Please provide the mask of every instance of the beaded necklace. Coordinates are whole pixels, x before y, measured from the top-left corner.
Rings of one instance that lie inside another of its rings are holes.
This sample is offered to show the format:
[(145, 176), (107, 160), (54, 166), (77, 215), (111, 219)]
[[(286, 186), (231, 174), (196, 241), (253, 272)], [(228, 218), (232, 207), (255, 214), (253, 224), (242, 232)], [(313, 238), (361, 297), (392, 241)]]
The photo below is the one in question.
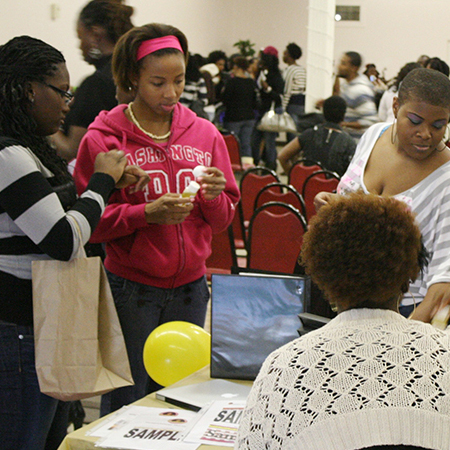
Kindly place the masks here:
[(169, 130), (166, 134), (159, 136), (145, 130), (140, 124), (136, 118), (133, 112), (132, 107), (133, 102), (130, 102), (128, 106), (128, 111), (129, 109), (130, 116), (133, 122), (136, 126), (139, 129), (145, 134), (151, 138), (155, 140), (164, 140), (168, 138), (171, 134), (171, 130)]

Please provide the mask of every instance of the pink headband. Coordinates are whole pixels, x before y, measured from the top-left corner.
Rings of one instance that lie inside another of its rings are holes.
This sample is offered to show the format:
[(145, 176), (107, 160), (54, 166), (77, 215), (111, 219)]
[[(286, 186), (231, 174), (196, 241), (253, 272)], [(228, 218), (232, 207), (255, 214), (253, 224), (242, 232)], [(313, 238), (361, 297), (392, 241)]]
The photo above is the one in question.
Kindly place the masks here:
[(172, 48), (177, 49), (184, 53), (179, 41), (174, 35), (164, 36), (165, 37), (156, 38), (141, 42), (137, 52), (137, 61), (138, 61), (148, 55), (157, 51), (161, 49), (168, 48)]

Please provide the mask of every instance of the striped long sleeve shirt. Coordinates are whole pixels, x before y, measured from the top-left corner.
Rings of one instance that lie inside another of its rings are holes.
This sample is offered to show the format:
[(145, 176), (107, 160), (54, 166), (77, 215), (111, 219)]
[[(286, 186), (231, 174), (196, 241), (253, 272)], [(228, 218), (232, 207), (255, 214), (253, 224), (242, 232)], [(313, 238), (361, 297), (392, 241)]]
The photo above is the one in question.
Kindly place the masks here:
[[(88, 187), (69, 211), (65, 211), (57, 194), (46, 179), (54, 176), (30, 150), (12, 139), (0, 138), (0, 281), (2, 288), (0, 292), (0, 320), (26, 325), (32, 324), (31, 290), (31, 264), (33, 260), (48, 259), (69, 260), (77, 254), (80, 246), (86, 243), (99, 220), (114, 186), (114, 179), (107, 174), (99, 173), (94, 174)], [(81, 237), (77, 231), (77, 224), (81, 232)]]
[(292, 64), (286, 68), (283, 74), (284, 81), (285, 83), (283, 96), (282, 103), (283, 108), (285, 109), (289, 103), (291, 96), (300, 94), (304, 94), (306, 89), (306, 72), (305, 68), (296, 64)]
[[(428, 265), (411, 286), (404, 298), (401, 305), (410, 305), (414, 303), (413, 295), (416, 300), (421, 301), (431, 285), (442, 282), (449, 283), (450, 279), (450, 161), (441, 166), (413, 187), (395, 196), (399, 200), (405, 202), (416, 215), (416, 219), (422, 234), (423, 242), (431, 257)], [(359, 143), (354, 156), (346, 172), (342, 177), (337, 189), (338, 194), (345, 194), (362, 190), (368, 194), (364, 181), (365, 169), (373, 148), (379, 137), (391, 124), (380, 123), (371, 127), (364, 135)]]

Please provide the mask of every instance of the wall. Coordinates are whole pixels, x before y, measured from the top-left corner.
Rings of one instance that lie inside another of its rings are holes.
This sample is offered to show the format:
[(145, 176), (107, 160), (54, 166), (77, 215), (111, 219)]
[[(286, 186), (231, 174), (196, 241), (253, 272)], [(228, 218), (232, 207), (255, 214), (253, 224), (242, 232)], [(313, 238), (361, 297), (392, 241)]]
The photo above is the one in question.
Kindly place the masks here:
[[(228, 54), (234, 53), (233, 43), (240, 39), (249, 39), (256, 44), (256, 49), (269, 45), (276, 46), (281, 54), (287, 42), (295, 41), (305, 50), (302, 63), (306, 65), (308, 0), (126, 0), (135, 8), (134, 23), (138, 25), (154, 21), (166, 22), (181, 28), (188, 37), (192, 51), (206, 55), (212, 50), (222, 49)], [(361, 4), (362, 22), (358, 26), (338, 23), (335, 32), (335, 60), (339, 59), (342, 52), (349, 50), (359, 51), (364, 57), (365, 62), (374, 62), (380, 70), (386, 68), (386, 76), (390, 78), (395, 75), (403, 64), (416, 59), (422, 53), (440, 57), (449, 63), (450, 35), (450, 10), (448, 0), (336, 0), (341, 4)], [(27, 34), (43, 39), (62, 50), (66, 57), (73, 84), (77, 84), (84, 76), (92, 72), (92, 68), (82, 61), (75, 32), (75, 19), (86, 0), (1, 0), (5, 6), (0, 17), (0, 42), (4, 42), (16, 35)], [(59, 6), (59, 17), (55, 20), (50, 20), (50, 7), (53, 2)]]
[(336, 0), (338, 4), (346, 5), (361, 4), (361, 23), (357, 25), (351, 25), (344, 23), (336, 23), (335, 34), (335, 54), (338, 59), (343, 52), (351, 50), (360, 52), (363, 56), (365, 63), (375, 63), (380, 72), (386, 67), (386, 78), (394, 77), (405, 63), (417, 60), (420, 55), (438, 56), (450, 64), (448, 52), (450, 37), (450, 3), (446, 0)]

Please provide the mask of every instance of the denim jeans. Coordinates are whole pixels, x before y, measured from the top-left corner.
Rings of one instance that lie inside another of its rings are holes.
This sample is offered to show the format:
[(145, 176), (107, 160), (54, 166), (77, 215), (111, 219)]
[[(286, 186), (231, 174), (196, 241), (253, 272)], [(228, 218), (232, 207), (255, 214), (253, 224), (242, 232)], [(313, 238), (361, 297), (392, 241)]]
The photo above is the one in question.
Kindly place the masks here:
[(243, 120), (245, 121), (231, 122), (225, 122), (225, 128), (229, 131), (235, 134), (238, 138), (240, 142), (241, 146), (241, 156), (252, 157), (251, 138), (252, 134), (255, 124), (256, 120)]
[[(301, 105), (291, 104), (286, 107), (286, 112), (290, 114), (294, 121), (298, 129), (298, 125), (300, 118), (304, 113), (305, 108), (304, 105)], [(296, 136), (299, 136), (296, 134), (290, 133), (286, 133), (287, 141), (288, 142), (292, 141)]]
[(0, 447), (5, 450), (43, 450), (48, 432), (54, 416), (58, 401), (40, 392), (35, 366), (34, 347), (34, 339), (32, 327), (22, 326), (0, 321)]
[[(252, 153), (254, 160), (255, 165), (259, 164), (262, 158), (265, 162), (267, 167), (273, 170), (276, 170), (277, 151), (276, 148), (276, 140), (278, 133), (274, 132), (266, 132), (260, 131), (255, 127), (253, 131), (252, 138)], [(261, 155), (260, 153), (260, 146), (263, 139), (264, 139), (264, 149)]]
[(135, 385), (128, 387), (119, 388), (102, 396), (100, 412), (101, 417), (139, 399), (162, 387), (148, 377), (143, 361), (143, 348), (149, 334), (159, 325), (172, 321), (183, 321), (190, 322), (203, 327), (209, 298), (209, 292), (205, 277), (174, 289), (162, 289), (131, 281), (107, 272), (111, 288), (126, 344), (131, 369)]

